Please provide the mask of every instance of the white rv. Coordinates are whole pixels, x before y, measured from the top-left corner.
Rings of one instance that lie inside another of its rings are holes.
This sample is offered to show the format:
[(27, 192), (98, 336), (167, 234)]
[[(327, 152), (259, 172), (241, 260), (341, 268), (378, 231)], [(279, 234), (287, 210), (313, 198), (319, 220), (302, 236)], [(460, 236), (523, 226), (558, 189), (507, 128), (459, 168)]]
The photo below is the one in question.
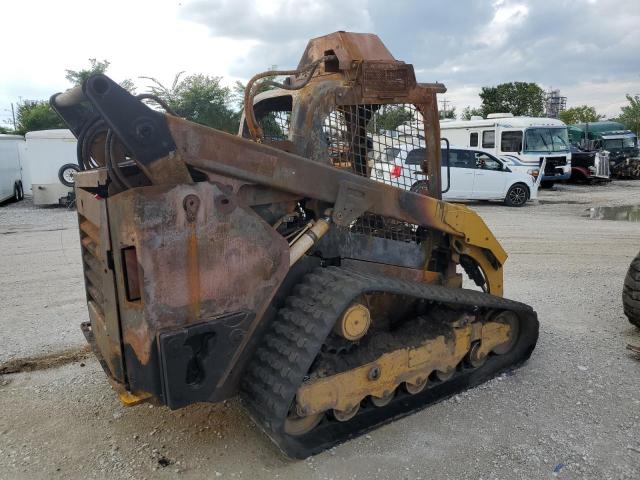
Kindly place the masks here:
[(465, 147), (479, 149), (500, 157), (506, 155), (517, 158), (522, 164), (538, 169), (544, 160), (546, 160), (541, 182), (548, 185), (560, 180), (568, 180), (571, 174), (571, 154), (567, 126), (560, 120), (548, 118), (530, 117), (515, 117), (510, 114), (489, 114), (486, 119), (474, 117), (470, 120), (441, 122), (441, 136), (448, 139), (452, 147)]
[(25, 135), (26, 141), (26, 152), (24, 164), (30, 179), (30, 186), (34, 204), (40, 205), (63, 204), (73, 190), (73, 174), (69, 175), (69, 171), (77, 171), (76, 139), (68, 129), (57, 129), (29, 132)]
[(10, 199), (19, 200), (23, 199), (23, 188), (21, 170), (20, 155), (24, 142), (24, 137), (17, 135), (8, 135), (0, 134), (0, 203)]

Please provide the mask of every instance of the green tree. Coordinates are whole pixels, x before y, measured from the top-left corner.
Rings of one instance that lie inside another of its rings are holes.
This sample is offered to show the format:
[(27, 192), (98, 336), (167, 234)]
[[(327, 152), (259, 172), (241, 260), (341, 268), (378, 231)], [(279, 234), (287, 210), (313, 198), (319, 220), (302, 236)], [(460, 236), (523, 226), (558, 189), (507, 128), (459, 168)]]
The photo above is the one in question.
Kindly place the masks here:
[(107, 70), (110, 64), (110, 62), (106, 60), (100, 61), (94, 58), (89, 59), (90, 64), (89, 68), (78, 70), (65, 69), (65, 78), (71, 83), (75, 85), (81, 85), (86, 79), (95, 74), (104, 74)]
[(636, 133), (636, 135), (640, 135), (640, 95), (636, 95), (632, 96), (627, 93), (626, 97), (630, 105), (628, 105), (621, 107), (621, 114), (617, 120), (628, 128)]
[(385, 105), (380, 108), (375, 116), (375, 126), (373, 121), (369, 122), (367, 129), (372, 133), (377, 133), (382, 130), (396, 130), (398, 126), (405, 122), (412, 121), (413, 119), (413, 115), (411, 111), (402, 106), (392, 105)]
[(180, 116), (194, 122), (232, 133), (236, 133), (240, 114), (232, 108), (233, 100), (231, 89), (220, 84), (222, 77), (213, 77), (201, 74), (189, 75), (181, 79), (183, 72), (179, 72), (175, 77), (171, 86), (167, 87), (153, 77), (140, 77), (153, 82), (148, 88), (151, 93), (161, 98)]
[(597, 113), (594, 107), (586, 105), (582, 105), (566, 109), (559, 113), (559, 119), (563, 121), (566, 125), (572, 124), (592, 122), (596, 122), (605, 117)]
[(463, 109), (461, 116), (461, 120), (470, 120), (472, 116), (478, 116), (482, 117), (483, 113), (482, 108), (475, 108), (468, 106)]
[(494, 87), (482, 87), (480, 97), (482, 100), (482, 112), (484, 117), (491, 113), (511, 113), (516, 116), (541, 116), (544, 111), (544, 106), (545, 94), (541, 87), (535, 83), (521, 82), (510, 82), (501, 84)]
[(440, 120), (447, 119), (456, 119), (456, 109), (457, 108), (453, 107), (451, 109), (444, 111), (445, 110), (440, 110), (439, 112), (439, 116)]
[[(65, 70), (65, 78), (74, 85), (81, 85), (86, 79), (95, 74), (105, 74), (110, 65), (110, 62), (106, 60), (100, 61), (94, 58), (89, 58), (90, 67), (79, 70), (71, 70), (69, 69)], [(126, 79), (119, 83), (120, 85), (131, 93), (135, 93), (135, 85), (131, 79)]]
[(51, 108), (48, 102), (43, 100), (25, 100), (17, 104), (16, 120), (17, 132), (22, 135), (30, 131), (62, 128), (66, 128), (65, 124)]

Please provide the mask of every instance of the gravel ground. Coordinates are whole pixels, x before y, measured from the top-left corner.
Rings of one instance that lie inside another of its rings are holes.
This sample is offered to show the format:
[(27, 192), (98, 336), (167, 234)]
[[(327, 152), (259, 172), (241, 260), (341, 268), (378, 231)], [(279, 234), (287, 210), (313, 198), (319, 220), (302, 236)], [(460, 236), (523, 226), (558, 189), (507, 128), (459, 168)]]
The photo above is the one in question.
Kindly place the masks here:
[[(534, 305), (539, 314), (542, 329), (538, 346), (529, 362), (520, 369), (300, 463), (285, 460), (249, 420), (235, 400), (216, 405), (196, 405), (177, 411), (145, 405), (126, 409), (119, 405), (96, 361), (92, 359), (59, 368), (4, 376), (0, 382), (0, 478), (163, 478), (406, 479), (636, 479), (640, 477), (640, 363), (623, 349), (628, 342), (640, 343), (640, 331), (631, 327), (622, 313), (620, 291), (627, 266), (639, 248), (640, 234), (637, 223), (585, 219), (588, 207), (640, 205), (640, 183), (620, 182), (599, 186), (560, 186), (554, 191), (541, 191), (539, 204), (513, 210), (498, 204), (473, 204), (510, 254), (505, 271), (506, 296)], [(0, 208), (0, 246), (4, 254), (0, 270), (0, 327), (4, 333), (0, 346), (0, 360), (81, 344), (77, 323), (85, 319), (74, 214), (64, 210), (36, 209), (25, 203)]]
[(2, 335), (0, 342), (0, 362), (22, 357), (40, 355), (71, 346), (80, 346), (85, 341), (77, 325), (87, 318), (83, 283), (78, 231), (75, 212), (59, 207), (35, 207), (28, 198), (20, 202), (0, 206), (0, 250), (2, 254), (0, 265), (0, 328)]

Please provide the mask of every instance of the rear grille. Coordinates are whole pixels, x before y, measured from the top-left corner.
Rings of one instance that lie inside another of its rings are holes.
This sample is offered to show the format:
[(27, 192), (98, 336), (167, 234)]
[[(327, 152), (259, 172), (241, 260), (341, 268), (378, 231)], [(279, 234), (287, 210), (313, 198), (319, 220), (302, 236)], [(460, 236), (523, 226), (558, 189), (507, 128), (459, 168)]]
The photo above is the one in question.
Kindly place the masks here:
[(559, 156), (557, 157), (547, 157), (546, 160), (545, 170), (544, 173), (547, 174), (556, 174), (556, 167), (561, 167), (567, 164), (566, 156)]
[(405, 92), (413, 79), (408, 65), (391, 65), (383, 63), (379, 64), (373, 63), (367, 63), (364, 67), (363, 78), (364, 94), (378, 94), (379, 92), (394, 93), (398, 93)]
[(405, 242), (423, 242), (427, 237), (427, 233), (426, 229), (409, 223), (400, 221), (389, 217), (384, 217), (367, 211), (363, 216), (359, 217), (353, 224), (348, 227), (348, 230), (370, 236)]
[(101, 265), (102, 264), (100, 240), (100, 236), (98, 227), (83, 216), (79, 214), (79, 220), (81, 244), (82, 256), (84, 267), (85, 283), (89, 306), (93, 308), (104, 319), (105, 301), (102, 291), (103, 287), (101, 278), (102, 279), (104, 275)]
[(610, 167), (609, 158), (608, 154), (602, 152), (598, 152), (596, 156), (595, 167), (595, 175), (599, 177), (608, 178), (610, 177)]

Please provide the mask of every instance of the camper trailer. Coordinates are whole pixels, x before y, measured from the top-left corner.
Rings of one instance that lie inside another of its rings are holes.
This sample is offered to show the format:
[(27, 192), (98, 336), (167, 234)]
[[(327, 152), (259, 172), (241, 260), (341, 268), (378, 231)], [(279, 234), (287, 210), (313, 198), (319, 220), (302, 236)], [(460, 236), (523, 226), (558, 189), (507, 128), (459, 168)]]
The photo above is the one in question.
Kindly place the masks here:
[(69, 196), (73, 193), (73, 173), (79, 169), (76, 163), (76, 139), (70, 131), (65, 129), (57, 129), (29, 132), (25, 135), (26, 141), (25, 169), (27, 169), (30, 182), (30, 192), (33, 197), (33, 204), (38, 205), (67, 204)]
[(441, 126), (441, 136), (448, 139), (452, 147), (465, 147), (478, 149), (499, 156), (506, 155), (517, 158), (522, 164), (538, 169), (544, 160), (546, 161), (541, 183), (547, 187), (557, 181), (570, 179), (571, 174), (571, 155), (567, 127), (562, 121), (549, 118), (527, 117), (515, 117), (510, 114), (490, 114), (487, 118), (475, 117), (470, 120), (458, 121), (442, 121)]
[(0, 202), (4, 202), (11, 199), (20, 200), (23, 198), (23, 189), (20, 158), (20, 152), (24, 143), (24, 137), (17, 135), (4, 135), (3, 133), (0, 137)]

